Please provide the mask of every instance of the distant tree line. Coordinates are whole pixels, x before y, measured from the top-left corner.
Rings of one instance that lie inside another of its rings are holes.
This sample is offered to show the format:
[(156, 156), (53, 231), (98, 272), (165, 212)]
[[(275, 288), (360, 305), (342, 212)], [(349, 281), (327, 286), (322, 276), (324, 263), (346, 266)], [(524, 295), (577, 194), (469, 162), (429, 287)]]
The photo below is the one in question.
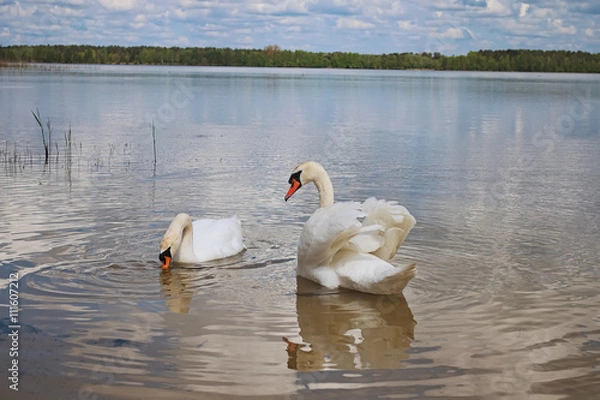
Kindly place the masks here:
[(12, 46), (0, 46), (0, 61), (5, 63), (20, 62), (79, 64), (131, 64), (154, 65), (277, 67), (338, 68), (383, 69), (422, 69), (445, 70), (555, 72), (600, 73), (600, 53), (594, 54), (580, 51), (504, 50), (483, 50), (470, 52), (466, 55), (446, 56), (439, 53), (396, 53), (376, 55), (347, 52), (310, 52), (302, 50), (283, 50), (277, 45), (270, 45), (262, 49), (241, 49), (221, 48), (132, 46), (134, 47), (75, 45), (39, 45), (29, 46), (16, 45)]

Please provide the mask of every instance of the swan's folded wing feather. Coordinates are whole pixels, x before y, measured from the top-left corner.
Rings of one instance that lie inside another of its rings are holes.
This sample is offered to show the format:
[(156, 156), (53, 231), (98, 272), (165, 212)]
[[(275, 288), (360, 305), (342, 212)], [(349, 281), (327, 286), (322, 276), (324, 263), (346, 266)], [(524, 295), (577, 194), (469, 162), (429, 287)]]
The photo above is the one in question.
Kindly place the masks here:
[(194, 237), (194, 250), (198, 262), (228, 257), (236, 254), (244, 250), (243, 235), (240, 221), (236, 216), (222, 219), (204, 219), (193, 221)]
[(358, 233), (362, 227), (359, 219), (365, 216), (360, 210), (360, 203), (354, 202), (343, 202), (341, 203), (336, 203), (330, 206), (318, 209), (313, 214), (306, 223), (302, 232), (298, 249), (298, 262), (308, 268), (328, 264), (337, 251), (349, 242), (347, 241)]
[(416, 221), (406, 208), (396, 203), (383, 200), (378, 200), (372, 197), (370, 197), (362, 204), (361, 209), (366, 215), (363, 222), (364, 227), (375, 225), (382, 227), (384, 240), (382, 246), (371, 253), (387, 261), (391, 260), (408, 235), (410, 231), (415, 225)]
[(381, 226), (378, 225), (362, 226), (359, 231), (352, 236), (343, 247), (343, 250), (348, 250), (360, 253), (371, 253), (376, 251), (385, 245), (384, 231)]

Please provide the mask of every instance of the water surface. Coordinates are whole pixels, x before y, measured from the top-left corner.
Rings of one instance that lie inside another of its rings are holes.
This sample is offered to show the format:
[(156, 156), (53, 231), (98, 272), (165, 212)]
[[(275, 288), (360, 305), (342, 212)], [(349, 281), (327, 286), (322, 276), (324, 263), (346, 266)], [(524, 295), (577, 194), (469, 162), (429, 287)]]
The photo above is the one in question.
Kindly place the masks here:
[[(10, 364), (8, 285), (11, 272), (19, 274), (19, 394), (25, 398), (258, 398), (302, 399), (351, 398), (592, 398), (600, 389), (599, 238), (600, 206), (600, 86), (596, 75), (351, 71), (326, 70), (85, 66), (49, 70), (0, 70), (0, 272), (2, 313), (1, 367), (5, 372)], [(288, 174), (301, 160), (319, 160), (330, 172), (338, 201), (363, 200), (370, 196), (397, 201), (406, 206), (419, 222), (392, 262), (401, 266), (416, 260), (419, 272), (401, 296), (377, 296), (325, 289), (295, 277), (295, 251), (303, 223), (318, 205), (316, 189), (307, 186), (285, 204)], [(248, 251), (230, 259), (160, 271), (157, 244), (173, 216), (180, 211), (198, 217), (240, 216)], [(50, 163), (45, 165), (40, 131), (30, 112), (37, 108), (53, 129)], [(156, 127), (157, 161), (155, 165), (150, 122)], [(0, 394), (13, 396), (4, 377)], [(70, 125), (73, 136), (69, 152), (65, 135)]]

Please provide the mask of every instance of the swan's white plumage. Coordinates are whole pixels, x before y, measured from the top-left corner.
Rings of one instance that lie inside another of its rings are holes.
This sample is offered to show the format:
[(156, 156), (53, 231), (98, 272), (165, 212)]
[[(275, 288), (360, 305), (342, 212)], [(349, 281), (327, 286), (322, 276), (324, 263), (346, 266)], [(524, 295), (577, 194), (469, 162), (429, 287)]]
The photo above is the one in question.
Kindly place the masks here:
[(161, 242), (161, 253), (170, 248), (174, 262), (189, 263), (198, 263), (232, 256), (241, 252), (245, 249), (240, 219), (235, 216), (230, 218), (216, 219), (201, 219), (192, 221), (188, 214), (178, 214), (170, 225)]
[[(396, 203), (370, 198), (363, 203), (351, 202), (333, 203), (333, 193), (320, 193), (320, 198), (330, 198), (328, 202), (333, 204), (323, 206), (315, 211), (304, 226), (298, 246), (298, 275), (330, 288), (342, 287), (368, 293), (381, 294), (400, 293), (416, 273), (415, 263), (400, 269), (389, 263), (416, 223), (415, 219), (406, 208)], [(329, 179), (322, 167), (316, 163), (308, 162), (297, 167), (295, 172), (309, 169), (311, 177), (309, 181)], [(317, 188), (331, 186), (321, 183)]]

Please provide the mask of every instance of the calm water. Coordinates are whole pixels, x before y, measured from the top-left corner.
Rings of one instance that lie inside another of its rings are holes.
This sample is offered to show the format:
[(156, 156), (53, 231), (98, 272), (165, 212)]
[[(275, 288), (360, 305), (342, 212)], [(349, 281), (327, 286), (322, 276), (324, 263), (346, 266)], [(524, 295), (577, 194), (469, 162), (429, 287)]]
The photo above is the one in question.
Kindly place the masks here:
[[(600, 81), (596, 75), (570, 75), (133, 67), (62, 67), (47, 71), (0, 71), (0, 293), (2, 333), (0, 340), (0, 397), (15, 396), (5, 375), (13, 359), (19, 359), (19, 398), (138, 399), (255, 398), (259, 399), (476, 398), (588, 399), (600, 392), (600, 244)], [(288, 175), (300, 161), (319, 160), (332, 176), (338, 202), (375, 196), (402, 203), (419, 221), (394, 260), (398, 265), (416, 261), (420, 272), (400, 297), (325, 290), (295, 277), (295, 251), (303, 223), (318, 205), (316, 189), (307, 187), (285, 204)], [(243, 222), (247, 252), (227, 260), (160, 271), (158, 244), (171, 219), (180, 211), (199, 217), (238, 215)], [(18, 274), (19, 356), (9, 356), (9, 282), (12, 274)], [(30, 112), (37, 108), (53, 127), (51, 163), (44, 165), (41, 132)], [(150, 121), (156, 125), (157, 163), (154, 167)], [(71, 152), (67, 152), (65, 132), (72, 128)]]

